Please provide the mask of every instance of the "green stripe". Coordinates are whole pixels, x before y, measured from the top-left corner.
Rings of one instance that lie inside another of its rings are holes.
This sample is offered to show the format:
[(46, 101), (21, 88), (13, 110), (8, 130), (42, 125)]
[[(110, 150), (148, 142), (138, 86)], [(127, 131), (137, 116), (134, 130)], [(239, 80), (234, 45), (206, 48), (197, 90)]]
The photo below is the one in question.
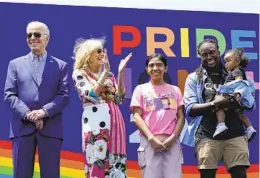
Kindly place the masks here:
[(14, 170), (10, 167), (2, 166), (0, 166), (0, 174), (8, 175), (12, 175), (13, 171)]
[[(0, 166), (0, 176), (1, 174), (6, 175), (12, 175), (13, 171), (14, 170), (10, 167), (2, 166)], [(40, 178), (40, 172), (35, 171), (34, 174), (34, 178)], [(59, 177), (62, 178), (74, 178), (76, 177), (61, 176)]]

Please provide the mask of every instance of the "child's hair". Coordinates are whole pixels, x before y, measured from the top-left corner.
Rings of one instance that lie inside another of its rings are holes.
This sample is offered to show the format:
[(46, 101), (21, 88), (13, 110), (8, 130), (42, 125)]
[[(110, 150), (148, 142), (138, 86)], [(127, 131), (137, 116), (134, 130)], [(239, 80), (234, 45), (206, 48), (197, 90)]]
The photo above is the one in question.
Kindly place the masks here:
[(243, 48), (235, 48), (237, 49), (232, 49), (227, 52), (227, 53), (232, 52), (238, 59), (239, 61), (240, 59), (240, 65), (242, 68), (246, 68), (249, 62), (249, 58), (246, 56), (244, 56), (244, 52)]
[(147, 68), (149, 63), (153, 58), (157, 58), (165, 65), (163, 66), (167, 67), (167, 61), (166, 57), (161, 54), (157, 53), (155, 53), (149, 56), (148, 57), (146, 61), (146, 66)]

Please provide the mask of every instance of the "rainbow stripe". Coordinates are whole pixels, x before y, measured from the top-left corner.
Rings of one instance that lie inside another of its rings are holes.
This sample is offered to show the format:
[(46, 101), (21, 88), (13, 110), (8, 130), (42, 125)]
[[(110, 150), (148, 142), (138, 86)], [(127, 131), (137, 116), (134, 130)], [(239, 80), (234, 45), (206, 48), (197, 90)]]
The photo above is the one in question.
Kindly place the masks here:
[[(61, 178), (84, 178), (83, 163), (83, 155), (79, 153), (75, 153), (66, 151), (62, 151), (61, 154)], [(11, 178), (12, 176), (12, 163), (11, 146), (12, 148), (11, 142), (7, 141), (0, 140), (0, 178)], [(128, 161), (127, 165), (128, 169), (128, 178), (141, 178), (141, 174), (140, 170), (136, 161)], [(192, 166), (184, 165), (183, 168), (183, 178), (198, 178), (198, 173), (197, 168), (196, 166)], [(257, 165), (252, 165), (248, 170), (248, 178), (254, 178), (259, 177), (259, 165), (255, 164)], [(223, 166), (221, 166), (218, 170), (218, 178), (228, 178), (230, 177)], [(36, 152), (35, 171), (34, 178), (40, 178), (39, 170), (38, 157)]]

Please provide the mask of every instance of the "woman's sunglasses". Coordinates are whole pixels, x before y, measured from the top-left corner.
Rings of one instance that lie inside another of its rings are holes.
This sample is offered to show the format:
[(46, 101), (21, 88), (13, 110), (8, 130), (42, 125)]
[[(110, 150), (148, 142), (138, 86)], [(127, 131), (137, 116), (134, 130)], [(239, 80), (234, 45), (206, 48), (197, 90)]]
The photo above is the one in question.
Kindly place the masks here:
[(100, 48), (95, 51), (99, 54), (103, 52), (104, 52), (104, 50)]

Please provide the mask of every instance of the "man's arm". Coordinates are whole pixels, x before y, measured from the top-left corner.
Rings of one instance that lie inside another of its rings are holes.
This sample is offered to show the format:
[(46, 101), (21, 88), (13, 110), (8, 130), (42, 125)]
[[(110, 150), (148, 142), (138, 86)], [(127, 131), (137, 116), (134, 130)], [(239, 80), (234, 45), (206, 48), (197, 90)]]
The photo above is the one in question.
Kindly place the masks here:
[(7, 104), (8, 106), (16, 117), (22, 120), (26, 120), (27, 119), (26, 116), (30, 111), (30, 109), (23, 101), (19, 99), (17, 81), (17, 72), (15, 67), (12, 61), (11, 61), (8, 66), (7, 75), (5, 85), (4, 93), (5, 95), (4, 100)]
[(65, 63), (62, 68), (61, 70), (59, 82), (59, 88), (58, 92), (56, 96), (52, 101), (48, 103), (43, 106), (43, 110), (46, 112), (47, 118), (51, 118), (62, 111), (67, 105), (69, 101), (68, 90), (68, 67), (67, 63)]
[(228, 98), (221, 96), (218, 97), (218, 99), (208, 103), (199, 103), (197, 93), (197, 81), (194, 79), (193, 79), (191, 75), (189, 75), (186, 80), (185, 84), (184, 95), (185, 115), (190, 117), (194, 117), (202, 115), (206, 112), (209, 111), (213, 111), (214, 107), (217, 108), (227, 108), (230, 106), (231, 102)]
[(185, 115), (190, 117), (194, 117), (202, 115), (205, 111), (209, 110), (212, 107), (210, 103), (205, 103), (199, 104), (199, 102), (197, 94), (197, 82), (194, 77), (193, 79), (192, 76), (193, 75), (189, 75), (186, 80), (185, 84), (184, 93), (184, 101), (185, 111)]

